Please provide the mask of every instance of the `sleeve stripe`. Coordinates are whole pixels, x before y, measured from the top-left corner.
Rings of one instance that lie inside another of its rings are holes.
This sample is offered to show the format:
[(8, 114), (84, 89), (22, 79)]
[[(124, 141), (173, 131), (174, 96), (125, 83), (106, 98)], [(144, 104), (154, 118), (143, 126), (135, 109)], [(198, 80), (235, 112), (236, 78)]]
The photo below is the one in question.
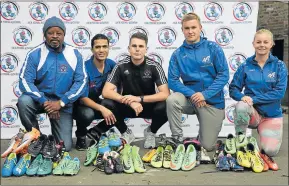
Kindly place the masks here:
[(29, 92), (40, 98), (42, 96), (38, 93), (40, 92), (33, 92), (30, 88), (25, 78), (24, 77), (25, 71), (27, 66), (29, 55), (34, 51), (42, 47), (40, 46), (42, 45), (40, 45), (36, 47), (30, 51), (28, 53), (26, 56), (22, 70), (23, 71), (19, 74), (21, 75), (19, 76), (22, 81), (24, 87), (27, 93), (28, 92)]
[(148, 65), (152, 65), (155, 66), (159, 74), (160, 79), (162, 84), (167, 84), (167, 82), (166, 77), (162, 68), (160, 65), (156, 64), (157, 62), (148, 61), (147, 63)]

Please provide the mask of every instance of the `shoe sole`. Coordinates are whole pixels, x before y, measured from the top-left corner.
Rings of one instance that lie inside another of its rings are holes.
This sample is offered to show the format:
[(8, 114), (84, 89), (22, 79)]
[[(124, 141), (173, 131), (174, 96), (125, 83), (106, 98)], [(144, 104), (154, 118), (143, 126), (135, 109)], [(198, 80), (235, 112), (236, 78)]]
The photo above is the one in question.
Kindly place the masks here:
[(201, 160), (200, 163), (203, 164), (211, 164), (212, 161), (206, 160)]

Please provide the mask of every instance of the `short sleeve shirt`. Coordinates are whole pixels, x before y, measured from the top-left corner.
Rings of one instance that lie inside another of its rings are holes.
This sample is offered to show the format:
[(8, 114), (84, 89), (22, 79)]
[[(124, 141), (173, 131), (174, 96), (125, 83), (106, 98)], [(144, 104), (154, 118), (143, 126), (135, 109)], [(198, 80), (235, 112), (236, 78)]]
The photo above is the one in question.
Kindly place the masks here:
[(112, 70), (116, 64), (113, 60), (109, 59), (106, 59), (105, 61), (105, 65), (103, 73), (100, 73), (97, 68), (93, 62), (93, 55), (90, 59), (85, 62), (85, 66), (88, 76), (88, 85), (87, 87), (84, 95), (95, 101), (99, 100), (99, 96), (102, 94), (102, 90), (109, 74), (110, 74)]
[(145, 57), (144, 62), (139, 65), (134, 65), (131, 60), (131, 57), (127, 57), (119, 62), (114, 68), (107, 80), (109, 82), (117, 86), (118, 87), (122, 87), (123, 95), (132, 95), (136, 96), (147, 95), (151, 95), (156, 93), (156, 86), (158, 87), (164, 84), (167, 84), (167, 79), (165, 75), (164, 71), (160, 64), (156, 62), (149, 58)]

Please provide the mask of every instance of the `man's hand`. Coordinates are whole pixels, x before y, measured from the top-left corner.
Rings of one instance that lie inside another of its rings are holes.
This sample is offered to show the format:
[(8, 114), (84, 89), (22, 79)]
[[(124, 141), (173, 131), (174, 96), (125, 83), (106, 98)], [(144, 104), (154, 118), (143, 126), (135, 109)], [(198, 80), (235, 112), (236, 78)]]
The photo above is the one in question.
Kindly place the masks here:
[(49, 118), (57, 120), (61, 119), (60, 118), (60, 112), (58, 111), (56, 111), (50, 114), (48, 114)]
[(193, 94), (190, 99), (191, 99), (191, 101), (195, 104), (202, 101), (205, 101), (205, 99), (201, 92), (196, 92), (198, 93)]
[(44, 110), (49, 114), (51, 114), (56, 111), (59, 111), (61, 109), (60, 102), (58, 101), (45, 101), (43, 107), (44, 105)]
[(251, 106), (253, 105), (253, 101), (252, 98), (248, 96), (244, 96), (244, 98), (243, 96), (241, 100), (246, 103), (250, 105)]
[(130, 105), (130, 106), (135, 112), (137, 117), (143, 110), (143, 108), (141, 104), (137, 102), (132, 102)]
[(206, 102), (205, 101), (201, 101), (195, 104), (195, 106), (199, 108), (205, 106), (206, 106)]
[(103, 117), (106, 122), (107, 125), (111, 125), (116, 123), (117, 120), (116, 119), (113, 113), (108, 109), (104, 107), (99, 111), (101, 112)]
[(121, 100), (122, 103), (129, 105), (133, 102), (137, 102), (140, 103), (141, 102), (141, 98), (136, 96), (130, 95), (126, 95), (122, 97)]

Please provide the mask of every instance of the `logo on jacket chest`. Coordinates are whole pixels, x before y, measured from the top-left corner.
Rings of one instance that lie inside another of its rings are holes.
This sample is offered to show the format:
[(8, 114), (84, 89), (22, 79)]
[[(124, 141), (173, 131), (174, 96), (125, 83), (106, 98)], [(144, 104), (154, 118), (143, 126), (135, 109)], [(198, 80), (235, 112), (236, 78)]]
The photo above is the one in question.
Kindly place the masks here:
[(205, 56), (207, 57), (203, 57), (202, 62), (202, 67), (211, 66), (213, 65), (211, 61), (210, 60), (210, 56)]
[(67, 71), (67, 65), (60, 65), (60, 72), (62, 73), (66, 73)]
[(276, 82), (276, 73), (274, 72), (269, 72), (266, 79), (266, 82)]

